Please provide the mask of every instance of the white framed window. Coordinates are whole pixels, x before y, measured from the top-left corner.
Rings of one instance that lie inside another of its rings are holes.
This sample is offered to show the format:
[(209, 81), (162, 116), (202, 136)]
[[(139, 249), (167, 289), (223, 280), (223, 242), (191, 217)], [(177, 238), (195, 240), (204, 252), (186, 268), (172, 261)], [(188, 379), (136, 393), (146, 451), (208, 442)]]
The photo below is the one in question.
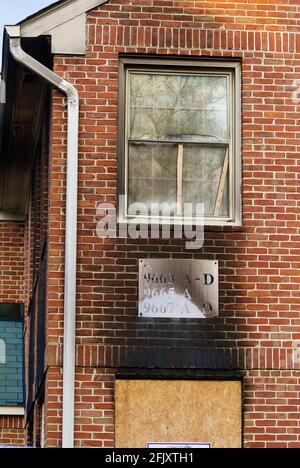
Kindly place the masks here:
[[(140, 222), (159, 221), (150, 217), (153, 204), (169, 207), (172, 222), (191, 222), (191, 215), (186, 216), (185, 203), (194, 206), (202, 204), (205, 225), (241, 225), (241, 71), (239, 62), (191, 60), (171, 60), (144, 58), (122, 58), (120, 77), (119, 150), (119, 194), (124, 195), (118, 218), (122, 222), (137, 221), (137, 215), (131, 212), (130, 207), (139, 204), (146, 206), (148, 215), (142, 214)], [(192, 222), (198, 222), (193, 209)], [(164, 222), (163, 216), (158, 220)]]

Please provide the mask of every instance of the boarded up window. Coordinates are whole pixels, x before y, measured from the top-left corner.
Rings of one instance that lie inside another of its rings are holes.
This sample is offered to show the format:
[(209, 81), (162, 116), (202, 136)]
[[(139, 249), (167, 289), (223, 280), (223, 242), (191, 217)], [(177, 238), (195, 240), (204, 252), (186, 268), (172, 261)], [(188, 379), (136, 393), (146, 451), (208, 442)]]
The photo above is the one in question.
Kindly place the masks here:
[(241, 382), (235, 381), (172, 381), (150, 380), (116, 380), (116, 448), (146, 448), (149, 442), (164, 443), (184, 442), (193, 443), (211, 443), (214, 448), (240, 448), (242, 439), (242, 407)]

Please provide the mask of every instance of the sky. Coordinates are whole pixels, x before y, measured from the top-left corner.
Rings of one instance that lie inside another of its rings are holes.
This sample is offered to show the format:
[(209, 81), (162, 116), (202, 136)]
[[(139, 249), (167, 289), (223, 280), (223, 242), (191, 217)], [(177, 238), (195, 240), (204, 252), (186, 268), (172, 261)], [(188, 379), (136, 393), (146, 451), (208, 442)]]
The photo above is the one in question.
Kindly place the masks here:
[(55, 0), (0, 0), (0, 52), (2, 48), (3, 25), (13, 25), (24, 19), (28, 16), (49, 5), (52, 3), (55, 3)]

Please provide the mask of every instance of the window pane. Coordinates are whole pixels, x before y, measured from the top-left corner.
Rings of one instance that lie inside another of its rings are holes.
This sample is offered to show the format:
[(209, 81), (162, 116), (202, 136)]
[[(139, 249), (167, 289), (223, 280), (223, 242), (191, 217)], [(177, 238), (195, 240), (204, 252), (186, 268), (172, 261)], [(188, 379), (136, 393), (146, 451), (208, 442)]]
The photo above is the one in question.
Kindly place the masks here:
[(229, 138), (227, 128), (227, 113), (223, 111), (208, 111), (204, 113), (203, 134), (211, 136), (218, 140), (223, 141), (228, 141)]
[[(128, 200), (130, 204), (137, 202), (144, 203), (149, 209), (152, 203), (172, 205), (174, 214), (179, 215), (179, 211), (184, 203), (203, 203), (206, 217), (230, 217), (231, 212), (230, 203), (230, 164), (223, 180), (222, 198), (221, 207), (217, 202), (224, 163), (231, 134), (230, 123), (230, 74), (226, 71), (203, 71), (199, 73), (167, 72), (144, 71), (131, 71), (129, 84), (130, 98), (128, 112), (129, 120), (127, 124), (128, 148)], [(227, 143), (220, 148), (212, 143)]]
[(129, 195), (128, 200), (129, 204), (138, 202), (143, 203), (150, 209), (151, 203), (166, 203), (175, 206), (176, 202), (177, 186), (177, 159), (178, 149), (177, 145), (167, 144), (132, 144), (129, 145)]
[[(136, 203), (143, 203), (150, 209), (152, 203), (167, 204), (172, 207), (171, 213), (176, 211), (177, 195), (177, 175), (178, 145), (164, 144), (158, 144), (130, 143), (129, 148), (129, 204)], [(185, 144), (183, 156), (183, 203), (204, 203), (205, 216), (213, 216), (226, 152), (226, 148), (216, 148)], [(227, 174), (222, 203), (220, 209), (219, 216), (229, 216), (229, 174)]]
[(131, 90), (131, 107), (133, 108), (148, 109), (152, 109), (154, 100), (153, 91), (153, 80), (154, 76), (145, 74), (131, 74), (131, 84), (130, 82), (131, 87), (130, 92)]
[(13, 405), (22, 405), (24, 401), (23, 388), (23, 325), (21, 311), (21, 306), (13, 304), (0, 304), (0, 406)]
[(169, 74), (163, 75), (157, 74), (153, 76), (153, 92), (154, 96), (153, 100), (155, 108), (162, 109), (177, 109), (179, 105), (179, 99), (180, 95), (179, 92), (180, 82), (180, 78), (181, 77)]
[[(223, 148), (201, 147), (196, 145), (184, 145), (183, 173), (183, 201), (186, 203), (204, 203), (205, 216), (213, 216), (225, 156), (227, 150)], [(229, 216), (229, 193), (228, 189), (229, 181), (228, 173), (219, 216)]]
[(179, 140), (204, 141), (208, 138), (212, 141), (228, 141), (229, 137), (228, 106), (228, 76), (204, 76), (200, 75), (192, 76), (165, 74), (144, 74), (132, 73), (130, 91), (130, 126), (129, 135), (131, 139), (161, 140), (174, 139)]
[(204, 77), (203, 81), (204, 93), (204, 108), (207, 110), (212, 110), (227, 111), (227, 78), (220, 76), (212, 76), (208, 77)]
[(131, 110), (130, 138), (138, 140), (153, 140), (158, 138), (155, 136), (157, 133), (156, 124), (154, 120), (154, 109), (148, 109), (136, 108)]

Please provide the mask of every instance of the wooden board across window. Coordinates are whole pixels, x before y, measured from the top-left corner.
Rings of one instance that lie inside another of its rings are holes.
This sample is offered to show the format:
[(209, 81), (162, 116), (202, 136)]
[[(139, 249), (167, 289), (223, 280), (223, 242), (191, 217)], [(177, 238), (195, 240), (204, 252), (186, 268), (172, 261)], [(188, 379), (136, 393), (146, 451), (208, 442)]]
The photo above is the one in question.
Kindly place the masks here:
[(146, 448), (148, 443), (186, 442), (191, 443), (211, 443), (213, 448), (240, 448), (242, 443), (242, 396), (241, 381), (215, 381), (153, 380), (117, 380), (115, 396), (116, 400), (116, 448)]

